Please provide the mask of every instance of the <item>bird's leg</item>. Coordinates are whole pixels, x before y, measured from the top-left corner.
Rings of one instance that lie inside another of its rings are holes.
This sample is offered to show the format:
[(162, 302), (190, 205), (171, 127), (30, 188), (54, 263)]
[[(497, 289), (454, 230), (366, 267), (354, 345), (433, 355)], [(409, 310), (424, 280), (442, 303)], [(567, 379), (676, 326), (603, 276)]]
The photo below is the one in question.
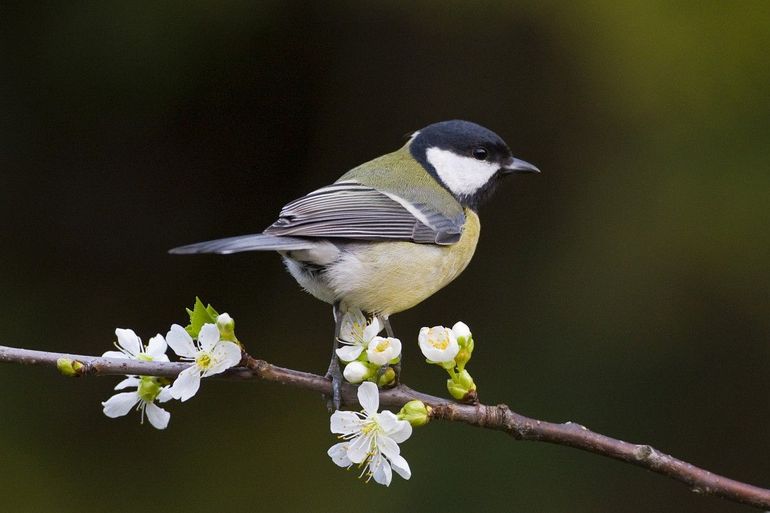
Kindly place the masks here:
[(341, 387), (343, 376), (340, 368), (340, 364), (336, 352), (339, 346), (339, 338), (341, 330), (342, 316), (339, 302), (333, 304), (333, 314), (335, 322), (334, 337), (330, 364), (325, 377), (332, 380), (332, 394), (327, 403), (329, 411), (339, 410), (341, 403)]
[(386, 333), (389, 337), (394, 338), (394, 332), (391, 325), (388, 317), (383, 316), (382, 318)]
[[(381, 319), (382, 318), (386, 333), (388, 337), (395, 338), (394, 332), (391, 325), (388, 317), (382, 315)], [(390, 386), (395, 386), (399, 384), (399, 379), (401, 368), (401, 359), (399, 359), (398, 363), (393, 366), (395, 374), (395, 377), (393, 381)], [(386, 364), (380, 367), (377, 372), (377, 381), (387, 371), (390, 365), (386, 363)]]

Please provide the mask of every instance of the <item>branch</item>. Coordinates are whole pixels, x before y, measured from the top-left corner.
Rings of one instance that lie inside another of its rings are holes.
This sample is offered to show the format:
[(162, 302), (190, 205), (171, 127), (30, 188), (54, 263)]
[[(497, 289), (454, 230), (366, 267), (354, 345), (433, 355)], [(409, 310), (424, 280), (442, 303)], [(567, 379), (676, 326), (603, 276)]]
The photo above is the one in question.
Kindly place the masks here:
[[(411, 400), (417, 399), (432, 407), (431, 418), (470, 424), (474, 426), (505, 432), (517, 440), (538, 441), (572, 447), (639, 466), (687, 484), (693, 492), (720, 497), (761, 509), (770, 508), (770, 490), (717, 475), (661, 452), (649, 445), (628, 443), (592, 431), (583, 426), (570, 422), (559, 424), (529, 418), (514, 412), (507, 405), (462, 404), (416, 391), (402, 384), (390, 389), (380, 390), (380, 405), (399, 408)], [(60, 357), (82, 363), (77, 375), (149, 375), (173, 378), (189, 365), (184, 363), (150, 362), (114, 359), (62, 353), (47, 352), (0, 346), (0, 362), (56, 367)], [(226, 371), (220, 377), (239, 380), (259, 379), (325, 394), (331, 394), (331, 382), (320, 375), (279, 367), (245, 354), (240, 366)], [(356, 386), (342, 384), (342, 404), (353, 406), (357, 405)]]

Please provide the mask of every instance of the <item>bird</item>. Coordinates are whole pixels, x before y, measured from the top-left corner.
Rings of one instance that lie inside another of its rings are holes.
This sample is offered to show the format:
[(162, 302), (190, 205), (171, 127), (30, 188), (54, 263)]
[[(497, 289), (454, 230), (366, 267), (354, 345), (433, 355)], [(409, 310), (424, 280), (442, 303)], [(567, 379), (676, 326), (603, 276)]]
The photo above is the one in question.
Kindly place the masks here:
[(281, 256), (286, 268), (302, 288), (318, 299), (332, 305), (335, 324), (332, 358), (326, 377), (332, 380), (332, 408), (339, 409), (342, 375), (335, 351), (338, 347), (342, 317), (346, 311), (357, 309), (381, 320), (389, 337), (394, 335), (389, 316), (413, 307), (450, 283), (465, 269), (473, 257), (480, 233), (479, 207), (493, 192), (503, 178), (514, 173), (540, 173), (537, 167), (514, 156), (506, 143), (495, 132), (470, 121), (451, 120), (434, 123), (414, 132), (402, 147), (351, 169), (334, 182), (286, 204), (275, 222), (261, 232), (190, 244), (169, 250), (171, 254), (232, 253), (251, 251), (277, 251)]

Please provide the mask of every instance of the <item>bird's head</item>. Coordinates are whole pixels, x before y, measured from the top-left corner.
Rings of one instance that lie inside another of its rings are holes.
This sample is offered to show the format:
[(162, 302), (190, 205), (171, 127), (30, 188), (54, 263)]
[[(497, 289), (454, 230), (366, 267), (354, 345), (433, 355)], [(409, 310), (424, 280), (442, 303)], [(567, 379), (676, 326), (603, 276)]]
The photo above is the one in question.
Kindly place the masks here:
[(539, 173), (538, 167), (514, 157), (506, 144), (497, 134), (475, 123), (459, 120), (452, 120), (432, 124), (412, 134), (409, 146), (412, 156), (422, 164), (425, 169), (463, 205), (477, 210), (480, 203), (491, 194), (501, 177), (514, 173)]

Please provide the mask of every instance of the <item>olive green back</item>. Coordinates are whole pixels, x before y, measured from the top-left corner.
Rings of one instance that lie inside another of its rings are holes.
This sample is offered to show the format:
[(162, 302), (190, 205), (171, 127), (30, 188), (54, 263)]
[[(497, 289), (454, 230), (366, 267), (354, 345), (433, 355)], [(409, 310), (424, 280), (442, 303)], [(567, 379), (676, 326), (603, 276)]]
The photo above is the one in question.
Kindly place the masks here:
[(392, 193), (411, 202), (424, 204), (453, 220), (464, 215), (462, 207), (452, 194), (436, 181), (411, 154), (408, 143), (400, 149), (357, 166), (340, 177), (336, 182), (352, 180), (382, 191)]

